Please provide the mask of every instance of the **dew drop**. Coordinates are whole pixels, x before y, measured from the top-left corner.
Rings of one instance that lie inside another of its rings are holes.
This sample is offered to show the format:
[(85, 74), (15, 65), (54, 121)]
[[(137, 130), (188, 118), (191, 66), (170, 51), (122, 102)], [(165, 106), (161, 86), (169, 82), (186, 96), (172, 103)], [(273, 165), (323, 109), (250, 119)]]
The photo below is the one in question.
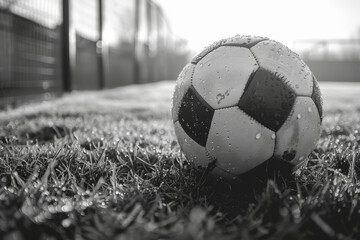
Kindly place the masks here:
[(308, 107), (308, 112), (312, 112), (312, 108), (310, 107)]
[(71, 226), (71, 220), (68, 218), (61, 221), (63, 222), (61, 223), (63, 227), (67, 228)]
[(300, 119), (301, 118), (301, 114), (298, 114), (297, 117), (297, 119)]
[(261, 133), (257, 133), (259, 134), (256, 134), (255, 139), (260, 139), (261, 137)]
[(276, 138), (276, 135), (274, 134), (272, 134), (271, 138), (274, 139)]

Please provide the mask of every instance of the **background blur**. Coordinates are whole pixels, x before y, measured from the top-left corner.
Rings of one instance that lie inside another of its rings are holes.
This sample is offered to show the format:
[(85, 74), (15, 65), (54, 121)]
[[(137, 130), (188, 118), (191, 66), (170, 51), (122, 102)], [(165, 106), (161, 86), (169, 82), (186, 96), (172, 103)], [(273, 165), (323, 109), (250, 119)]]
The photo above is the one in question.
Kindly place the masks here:
[(189, 58), (188, 51), (184, 40), (173, 33), (168, 19), (160, 6), (151, 0), (0, 0), (0, 104), (11, 104), (21, 99), (46, 98), (73, 90), (89, 90), (109, 88), (135, 83), (152, 82), (167, 79), (175, 79)]
[(297, 1), (275, 0), (271, 1), (201, 0), (192, 1), (150, 0), (0, 0), (0, 105), (11, 104), (21, 100), (37, 98), (47, 98), (75, 90), (94, 90), (131, 84), (152, 82), (162, 80), (175, 79), (182, 68), (191, 57), (205, 46), (219, 39), (233, 36), (237, 34), (265, 36), (283, 43), (301, 55), (320, 81), (360, 82), (360, 0), (307, 0)]

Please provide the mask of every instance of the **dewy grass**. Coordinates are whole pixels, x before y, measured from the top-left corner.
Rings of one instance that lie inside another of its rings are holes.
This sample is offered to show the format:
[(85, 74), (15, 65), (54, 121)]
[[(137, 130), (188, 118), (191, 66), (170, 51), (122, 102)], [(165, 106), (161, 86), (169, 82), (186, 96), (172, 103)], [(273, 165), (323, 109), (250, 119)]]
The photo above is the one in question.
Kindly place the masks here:
[(169, 110), (170, 97), (173, 85), (168, 82), (121, 88), (97, 93), (89, 92), (68, 95), (54, 101), (29, 105), (0, 113), (0, 239), (7, 239), (232, 239), (360, 239), (360, 205), (359, 201), (360, 185), (360, 107), (355, 103), (349, 108), (326, 108), (322, 132), (317, 148), (310, 156), (306, 165), (290, 177), (276, 176), (270, 179), (255, 178), (233, 185), (208, 181), (206, 177), (207, 169), (194, 169), (181, 153), (174, 135)]

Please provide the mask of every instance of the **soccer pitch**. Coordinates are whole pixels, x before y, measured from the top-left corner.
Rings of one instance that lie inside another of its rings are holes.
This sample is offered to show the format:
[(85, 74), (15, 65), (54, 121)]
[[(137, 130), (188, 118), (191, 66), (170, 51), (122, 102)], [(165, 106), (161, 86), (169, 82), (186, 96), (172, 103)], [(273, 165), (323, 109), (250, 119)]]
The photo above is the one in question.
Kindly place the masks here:
[(156, 239), (162, 238), (186, 239), (360, 239), (360, 207), (359, 203), (360, 183), (360, 84), (320, 82), (324, 103), (324, 117), (321, 136), (317, 147), (309, 157), (306, 166), (296, 172), (295, 176), (284, 178), (278, 177), (264, 181), (254, 178), (252, 183), (246, 182), (235, 185), (225, 185), (206, 181), (206, 169), (193, 169), (181, 153), (174, 134), (170, 113), (171, 96), (175, 85), (172, 80), (152, 84), (136, 85), (97, 92), (75, 92), (48, 102), (28, 104), (15, 109), (0, 112), (0, 236), (4, 239)]

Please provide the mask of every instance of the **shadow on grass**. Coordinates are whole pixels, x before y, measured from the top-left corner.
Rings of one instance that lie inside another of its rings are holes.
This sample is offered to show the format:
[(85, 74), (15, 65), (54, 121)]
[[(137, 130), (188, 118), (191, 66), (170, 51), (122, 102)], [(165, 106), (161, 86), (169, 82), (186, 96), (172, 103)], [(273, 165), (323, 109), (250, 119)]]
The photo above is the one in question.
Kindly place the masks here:
[(20, 144), (24, 144), (27, 142), (33, 143), (37, 142), (41, 144), (54, 141), (56, 138), (59, 139), (63, 138), (66, 136), (71, 134), (74, 130), (75, 129), (71, 130), (65, 126), (60, 126), (55, 125), (51, 126), (45, 126), (35, 130), (28, 131), (24, 131), (20, 133), (20, 138), (18, 139), (18, 143)]
[(227, 219), (232, 219), (249, 211), (249, 207), (258, 202), (268, 187), (270, 182), (283, 193), (288, 193), (296, 191), (296, 183), (295, 174), (293, 174), (293, 165), (289, 164), (289, 163), (272, 158), (246, 173), (236, 177), (233, 181), (215, 179), (210, 174), (203, 183), (201, 194), (206, 195), (208, 204), (214, 206), (215, 206), (214, 211), (218, 211), (225, 214)]

